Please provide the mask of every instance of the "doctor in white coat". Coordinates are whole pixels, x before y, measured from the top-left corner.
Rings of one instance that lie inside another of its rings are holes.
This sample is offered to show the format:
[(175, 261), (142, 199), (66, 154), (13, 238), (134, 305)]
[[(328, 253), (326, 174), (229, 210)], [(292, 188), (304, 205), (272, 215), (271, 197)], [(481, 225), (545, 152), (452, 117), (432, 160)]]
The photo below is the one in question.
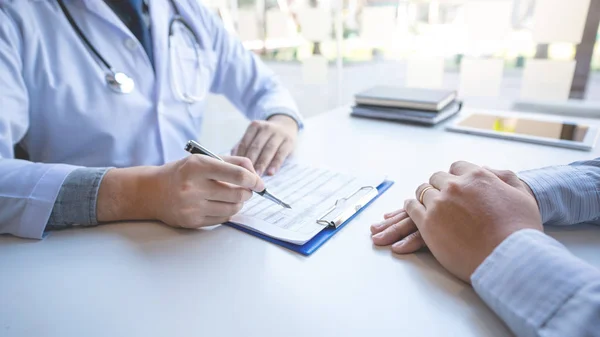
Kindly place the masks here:
[[(27, 238), (41, 238), (48, 229), (134, 219), (159, 220), (171, 226), (195, 228), (224, 222), (239, 211), (252, 192), (264, 189), (260, 174), (274, 174), (294, 148), (298, 131), (302, 126), (301, 118), (291, 97), (268, 68), (224, 29), (218, 18), (196, 0), (0, 0), (0, 232)], [(203, 103), (207, 92), (223, 94), (253, 122), (235, 150), (237, 157), (227, 157), (225, 163), (203, 156), (187, 156), (183, 148), (188, 139), (197, 139), (205, 110)], [(30, 161), (16, 159), (15, 147), (26, 150)]]

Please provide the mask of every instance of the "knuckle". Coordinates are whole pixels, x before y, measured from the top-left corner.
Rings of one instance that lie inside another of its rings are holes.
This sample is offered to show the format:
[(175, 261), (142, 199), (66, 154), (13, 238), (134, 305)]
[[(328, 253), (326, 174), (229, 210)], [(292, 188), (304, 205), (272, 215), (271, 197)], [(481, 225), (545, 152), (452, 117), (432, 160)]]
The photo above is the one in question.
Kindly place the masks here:
[(462, 188), (462, 184), (456, 181), (449, 181), (447, 185), (446, 190), (449, 194), (453, 194), (460, 193), (460, 192)]
[(255, 154), (259, 152), (260, 152), (261, 148), (259, 144), (255, 143), (252, 143), (248, 148), (248, 152), (251, 153)]
[(457, 171), (464, 163), (464, 161), (457, 161), (453, 163), (452, 163), (450, 167), (450, 173), (453, 173)]
[(437, 179), (441, 176), (445, 174), (445, 172), (439, 171), (437, 172), (436, 172), (430, 177), (429, 182), (431, 184)]
[(269, 123), (267, 123), (264, 121), (255, 121), (255, 126), (258, 131), (263, 131), (269, 128)]
[(472, 173), (473, 178), (477, 179), (481, 179), (487, 177), (489, 172), (483, 169), (480, 168), (475, 170)]
[(241, 164), (246, 166), (250, 166), (252, 165), (252, 161), (249, 158), (245, 157), (240, 157), (240, 162)]
[(246, 190), (242, 189), (239, 189), (234, 192), (234, 196), (233, 201), (237, 203), (240, 203), (245, 201), (249, 199), (247, 194), (251, 194)]
[(234, 202), (239, 202), (243, 201), (244, 197), (244, 195), (243, 190), (239, 189), (235, 190), (234, 190), (233, 194), (233, 198), (232, 198)]
[(197, 154), (193, 154), (195, 155), (188, 156), (185, 160), (184, 158), (183, 166), (193, 166), (202, 165), (204, 162), (202, 156)]
[(257, 129), (261, 127), (261, 121), (255, 120), (251, 122), (249, 127), (252, 128), (253, 128)]
[(431, 200), (431, 206), (427, 207), (430, 209), (434, 209), (436, 205), (438, 205), (445, 202), (444, 198), (443, 193), (438, 193), (438, 194), (434, 196)]
[(416, 231), (407, 236), (407, 240), (414, 241), (422, 240), (421, 239), (421, 235), (420, 231)]
[(247, 180), (247, 175), (244, 169), (240, 168), (239, 167), (233, 174), (233, 179), (235, 183), (239, 185), (243, 185)]
[(190, 160), (187, 163), (191, 169), (197, 170), (200, 169), (206, 169), (207, 167), (211, 167), (214, 163), (206, 156), (198, 154), (194, 154), (196, 155), (191, 156)]
[(401, 222), (397, 222), (393, 224), (389, 227), (389, 229), (390, 231), (396, 233), (400, 233), (402, 232), (404, 227)]
[(262, 151), (269, 153), (273, 153), (277, 150), (278, 146), (279, 145), (272, 141), (270, 141), (264, 146), (264, 150)]
[(512, 171), (508, 170), (503, 170), (499, 171), (499, 176), (505, 180), (509, 180), (512, 179), (517, 178), (517, 174)]

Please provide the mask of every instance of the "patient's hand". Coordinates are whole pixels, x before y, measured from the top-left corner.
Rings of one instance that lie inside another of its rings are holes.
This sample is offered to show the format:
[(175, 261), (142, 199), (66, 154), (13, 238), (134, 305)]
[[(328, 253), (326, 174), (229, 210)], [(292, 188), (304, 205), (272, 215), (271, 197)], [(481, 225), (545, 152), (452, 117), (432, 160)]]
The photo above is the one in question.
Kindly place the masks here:
[(464, 281), (469, 282), (471, 275), (476, 269), (498, 245), (513, 233), (523, 229), (531, 229), (542, 230), (541, 216), (535, 199), (525, 187), (512, 180), (517, 187), (508, 184), (491, 171), (467, 162), (458, 162), (453, 164), (449, 172), (438, 172), (431, 177), (429, 183), (421, 185), (416, 192), (416, 198), (421, 200), (411, 199), (406, 201), (404, 208), (415, 224), (422, 236), (424, 241), (435, 257), (446, 269)]
[(371, 225), (372, 240), (375, 245), (382, 246), (392, 245), (391, 248), (394, 253), (401, 254), (410, 254), (424, 247), (425, 244), (414, 222), (402, 208), (398, 210), (384, 215), (384, 221)]
[[(398, 210), (384, 215), (384, 221), (371, 225), (371, 230), (373, 243), (378, 246), (385, 246), (392, 245), (391, 249), (394, 253), (401, 254), (411, 254), (427, 246), (426, 245), (414, 222), (402, 208)], [(536, 197), (527, 184), (518, 178), (514, 172), (506, 170), (497, 170), (485, 167), (483, 168), (492, 173), (509, 185), (519, 190), (529, 196)]]

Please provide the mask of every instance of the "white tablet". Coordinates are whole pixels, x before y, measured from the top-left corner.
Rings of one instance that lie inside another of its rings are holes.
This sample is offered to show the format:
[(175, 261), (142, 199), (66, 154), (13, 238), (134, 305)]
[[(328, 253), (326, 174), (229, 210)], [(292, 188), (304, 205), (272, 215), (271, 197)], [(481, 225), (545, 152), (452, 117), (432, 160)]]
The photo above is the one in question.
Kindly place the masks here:
[(514, 140), (589, 151), (593, 149), (598, 136), (599, 126), (591, 124), (567, 121), (556, 117), (524, 115), (512, 113), (487, 113), (476, 111), (445, 128), (450, 131)]

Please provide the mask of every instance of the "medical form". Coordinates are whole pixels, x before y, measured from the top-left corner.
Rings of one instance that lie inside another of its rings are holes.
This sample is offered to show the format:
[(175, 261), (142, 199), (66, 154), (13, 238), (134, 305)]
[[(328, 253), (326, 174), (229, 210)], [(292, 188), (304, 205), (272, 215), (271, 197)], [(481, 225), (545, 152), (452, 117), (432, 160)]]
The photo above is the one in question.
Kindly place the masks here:
[(273, 193), (290, 205), (291, 209), (284, 208), (256, 195), (247, 202), (239, 213), (232, 218), (231, 222), (238, 225), (284, 241), (300, 245), (305, 243), (327, 226), (317, 223), (318, 219), (340, 199), (348, 196), (365, 186), (377, 186), (384, 181), (384, 177), (374, 178), (360, 178), (322, 168), (313, 167), (296, 163), (287, 163), (276, 176), (264, 178), (265, 183)]

